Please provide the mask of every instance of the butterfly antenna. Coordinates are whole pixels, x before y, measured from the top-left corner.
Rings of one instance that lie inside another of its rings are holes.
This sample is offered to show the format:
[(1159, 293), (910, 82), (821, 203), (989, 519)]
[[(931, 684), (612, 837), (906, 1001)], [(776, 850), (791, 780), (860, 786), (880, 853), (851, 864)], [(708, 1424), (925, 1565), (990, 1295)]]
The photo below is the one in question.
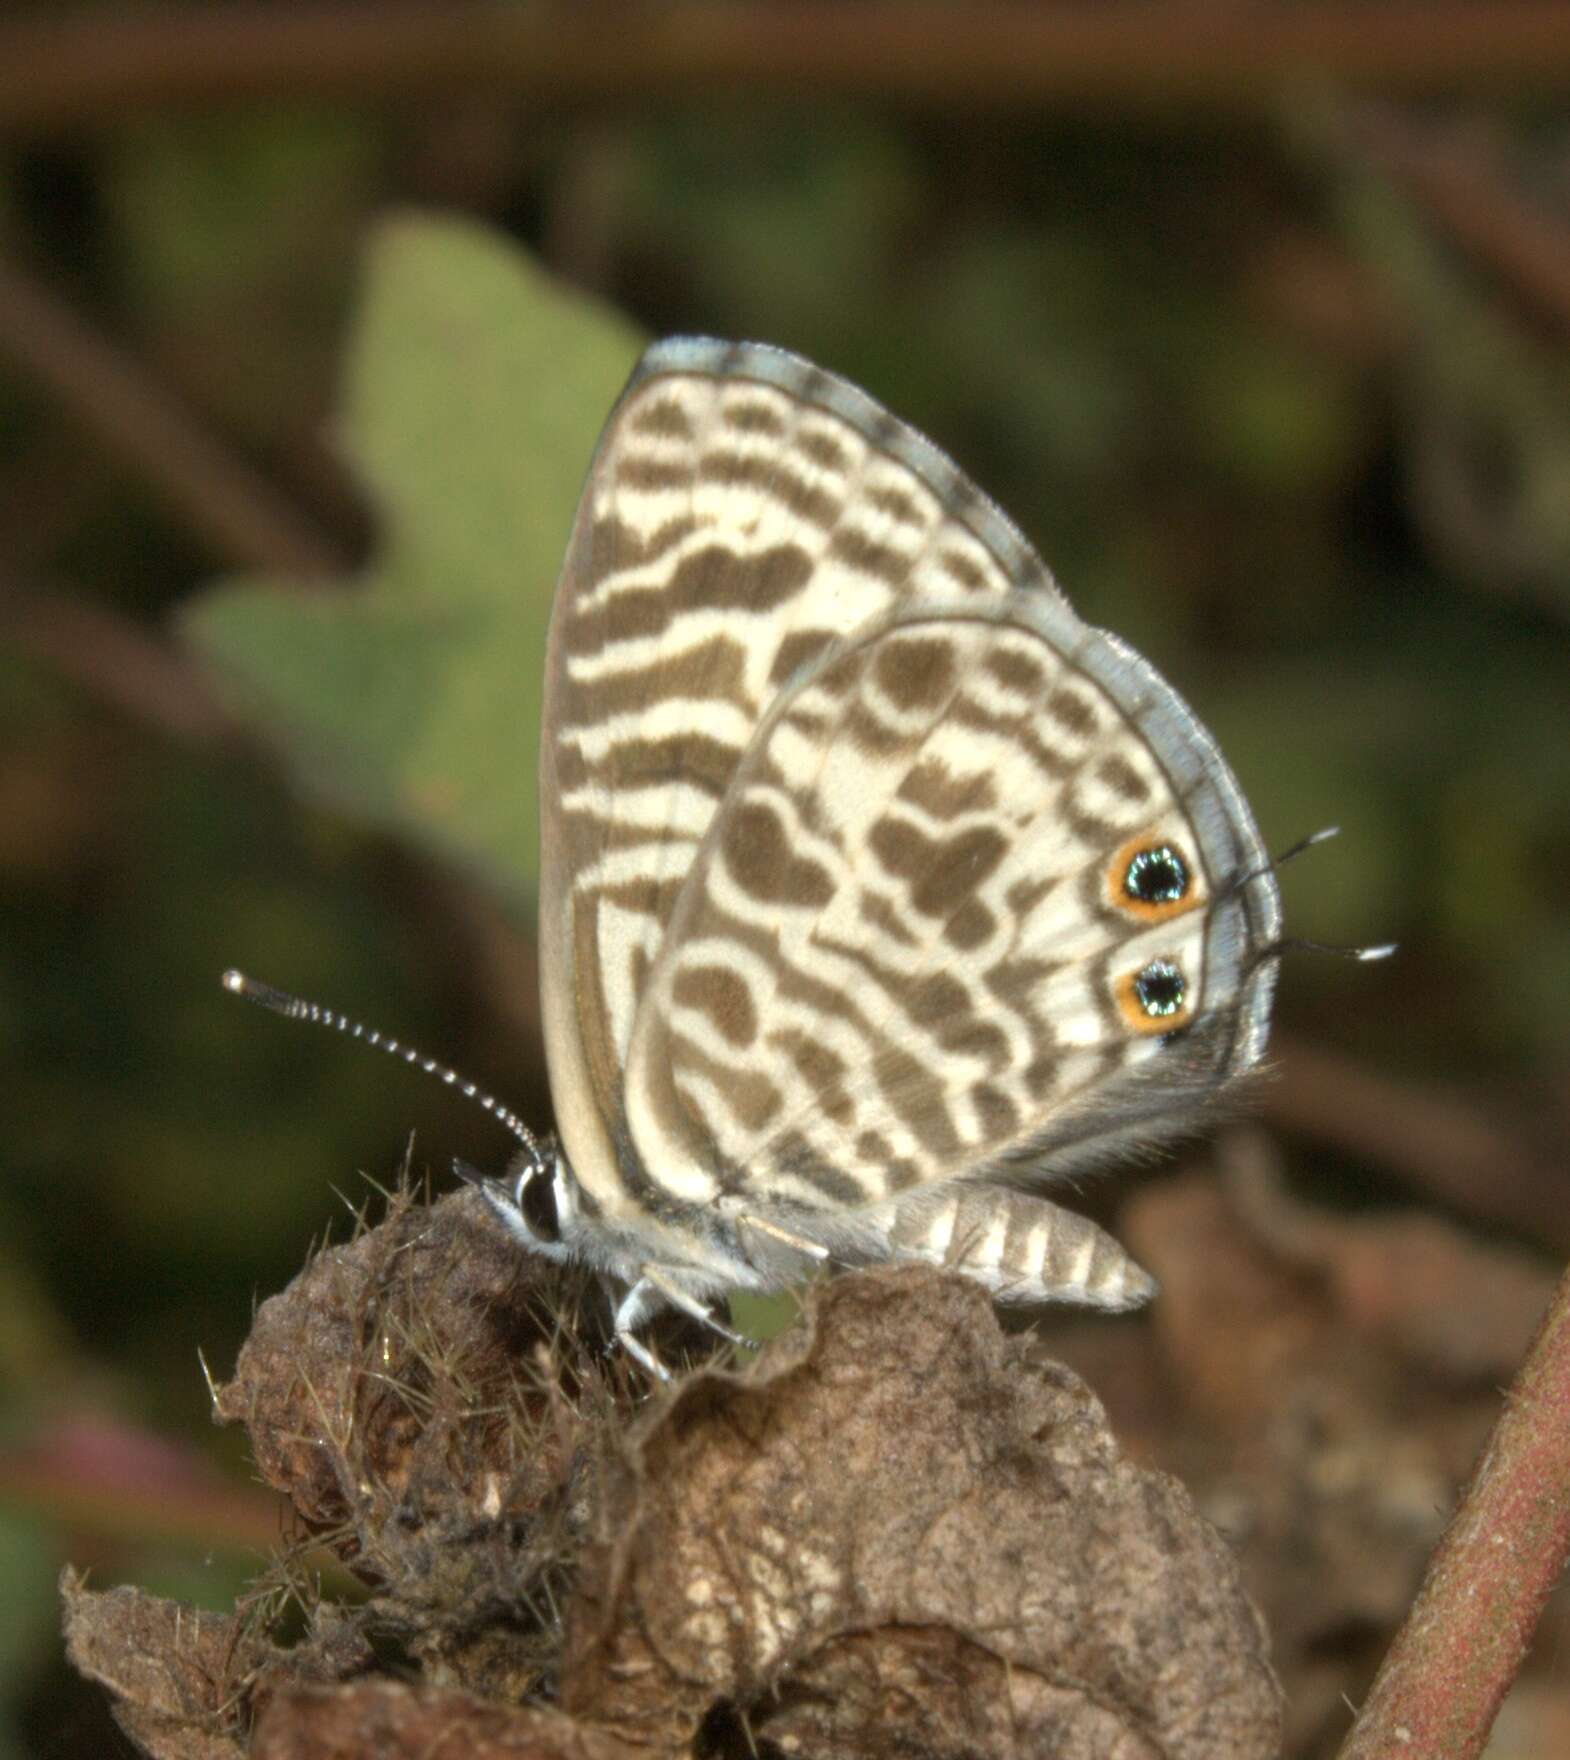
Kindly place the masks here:
[(1365, 963), (1386, 959), (1397, 952), (1399, 946), (1395, 942), (1365, 946), (1351, 946), (1326, 943), (1304, 938), (1292, 937), (1277, 940), (1259, 948), (1248, 963), (1247, 970), (1250, 974), (1266, 961), (1277, 960), (1290, 953), (1303, 952), (1346, 958)]
[(448, 1066), (341, 1013), (250, 978), (233, 968), (222, 975), (223, 988), (240, 998), (289, 1019), (309, 1022), (344, 1034), (398, 1058), (454, 1088), (496, 1118), (541, 1166), (545, 1162), (538, 1138), (514, 1112)]
[(1339, 826), (1328, 826), (1307, 835), (1279, 854), (1268, 858), (1255, 867), (1242, 873), (1226, 887), (1226, 893), (1230, 895), (1240, 891), (1254, 880), (1277, 871), (1309, 849), (1332, 839), (1340, 834)]
[[(1278, 959), (1290, 952), (1309, 952), (1347, 958), (1366, 963), (1385, 959), (1396, 953), (1398, 944), (1393, 942), (1366, 946), (1349, 946), (1325, 943), (1304, 938), (1283, 938), (1260, 948), (1250, 963), (1250, 971), (1268, 959)], [(1281, 868), (1311, 848), (1335, 838), (1340, 834), (1340, 826), (1327, 826), (1305, 836), (1279, 854), (1242, 876), (1228, 892), (1238, 890), (1254, 879)]]
[(1305, 938), (1287, 938), (1273, 944), (1269, 952), (1277, 956), (1292, 952), (1306, 952), (1346, 958), (1365, 963), (1383, 960), (1392, 956), (1399, 948), (1395, 942), (1362, 946), (1355, 946), (1325, 943)]
[(1278, 870), (1301, 855), (1309, 849), (1333, 839), (1340, 834), (1340, 827), (1333, 825), (1324, 827), (1303, 837), (1276, 856), (1267, 864), (1269, 868)]

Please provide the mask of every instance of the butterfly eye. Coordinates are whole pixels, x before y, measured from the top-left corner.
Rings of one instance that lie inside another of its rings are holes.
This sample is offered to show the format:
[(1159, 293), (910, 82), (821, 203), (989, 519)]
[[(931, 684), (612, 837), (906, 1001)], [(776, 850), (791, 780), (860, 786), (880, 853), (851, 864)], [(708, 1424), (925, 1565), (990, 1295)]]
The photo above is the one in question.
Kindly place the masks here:
[(544, 1168), (532, 1168), (519, 1180), (515, 1198), (518, 1209), (536, 1240), (549, 1243), (560, 1241), (560, 1226), (553, 1179), (549, 1170)]
[(1117, 999), (1126, 1022), (1136, 1032), (1142, 1034), (1168, 1034), (1187, 1024), (1189, 1014), (1187, 981), (1181, 968), (1171, 960), (1157, 959), (1117, 981)]
[(1198, 901), (1192, 868), (1180, 849), (1170, 841), (1156, 841), (1146, 836), (1128, 842), (1117, 851), (1106, 872), (1106, 883), (1112, 905), (1121, 912), (1147, 922), (1162, 921), (1192, 908)]

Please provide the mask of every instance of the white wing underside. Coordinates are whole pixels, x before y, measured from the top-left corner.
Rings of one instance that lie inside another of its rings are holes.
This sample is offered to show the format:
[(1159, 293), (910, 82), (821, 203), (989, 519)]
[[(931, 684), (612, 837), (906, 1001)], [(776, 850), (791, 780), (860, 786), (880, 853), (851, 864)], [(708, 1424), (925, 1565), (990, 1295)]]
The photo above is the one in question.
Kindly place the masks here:
[[(784, 355), (681, 344), (639, 377), (609, 422), (586, 489), (553, 620), (546, 688), (541, 922), (547, 1046), (561, 1138), (582, 1188), (607, 1216), (736, 1200), (758, 1215), (864, 1210), (963, 1176), (1000, 1172), (1115, 1124), (1110, 1095), (1153, 1117), (1212, 1091), (1259, 1054), (1269, 987), (1247, 955), (1275, 930), (1274, 885), (1243, 876), (1260, 865), (1257, 835), (1221, 757), (1183, 705), (1146, 664), (1076, 619), (1027, 545), (944, 457), (849, 388)], [(1131, 848), (1181, 850), (1192, 884), (1171, 910), (1132, 909), (1112, 884)], [(1155, 961), (1182, 973), (1179, 1017), (1152, 1024), (1130, 1007), (1130, 984)]]

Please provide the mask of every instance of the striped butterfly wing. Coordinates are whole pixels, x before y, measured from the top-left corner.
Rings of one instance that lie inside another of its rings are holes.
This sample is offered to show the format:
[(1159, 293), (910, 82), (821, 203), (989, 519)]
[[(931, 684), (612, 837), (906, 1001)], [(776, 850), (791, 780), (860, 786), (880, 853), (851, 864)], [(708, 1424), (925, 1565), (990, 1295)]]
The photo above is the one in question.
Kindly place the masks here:
[[(1242, 798), (1209, 738), (1152, 668), (1072, 614), (1028, 544), (942, 454), (853, 388), (779, 351), (680, 340), (650, 350), (608, 424), (588, 480), (553, 619), (546, 683), (541, 929), (547, 1048), (562, 1140), (582, 1186), (601, 1210), (632, 1212), (744, 1193), (751, 1209), (859, 1207), (932, 1182), (1116, 1139), (1202, 1102), (1261, 1051), (1271, 971), (1250, 956), (1276, 934), (1276, 897)], [(1135, 864), (1156, 884), (1130, 890)]]
[[(649, 1196), (645, 1160), (630, 1136), (622, 1085), (635, 1021), (680, 890), (744, 752), (780, 692), (842, 635), (926, 596), (1000, 604), (1025, 576), (1056, 599), (1044, 570), (1021, 540), (990, 542), (976, 529), (993, 512), (944, 457), (852, 387), (779, 350), (680, 338), (649, 349), (608, 421), (591, 466), (554, 605), (546, 668), (542, 750), (541, 979), (547, 1054), (561, 1138), (582, 1187), (604, 1209), (635, 1208)], [(678, 1182), (682, 1170), (660, 1167), (656, 1182)]]
[(1248, 952), (1273, 930), (1273, 898), (1237, 884), (1254, 856), (1251, 826), (1233, 824), (1204, 764), (1170, 775), (1140, 720), (1185, 713), (1145, 665), (1096, 642), (1064, 646), (1057, 606), (1022, 590), (985, 606), (911, 604), (834, 647), (775, 703), (743, 757), (682, 889), (636, 1019), (626, 1077), (628, 1127), (640, 1158), (672, 1196), (694, 1203), (740, 1192), (754, 1209), (857, 1209), (963, 1175), (1047, 1170), (1130, 1137), (1170, 1132), (1258, 1052), (1244, 993), (1257, 981)]

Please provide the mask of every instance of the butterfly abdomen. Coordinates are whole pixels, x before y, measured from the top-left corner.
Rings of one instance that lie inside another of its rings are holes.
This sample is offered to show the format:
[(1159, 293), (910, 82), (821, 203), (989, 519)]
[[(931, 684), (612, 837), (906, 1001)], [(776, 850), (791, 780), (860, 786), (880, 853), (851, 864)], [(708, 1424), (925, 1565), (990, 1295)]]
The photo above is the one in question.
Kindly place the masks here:
[(1033, 1194), (986, 1184), (967, 1184), (905, 1202), (895, 1210), (885, 1238), (892, 1260), (915, 1260), (958, 1271), (986, 1285), (998, 1299), (1025, 1303), (1066, 1302), (1120, 1311), (1140, 1306), (1155, 1294), (1156, 1283), (1113, 1238), (1092, 1221)]

